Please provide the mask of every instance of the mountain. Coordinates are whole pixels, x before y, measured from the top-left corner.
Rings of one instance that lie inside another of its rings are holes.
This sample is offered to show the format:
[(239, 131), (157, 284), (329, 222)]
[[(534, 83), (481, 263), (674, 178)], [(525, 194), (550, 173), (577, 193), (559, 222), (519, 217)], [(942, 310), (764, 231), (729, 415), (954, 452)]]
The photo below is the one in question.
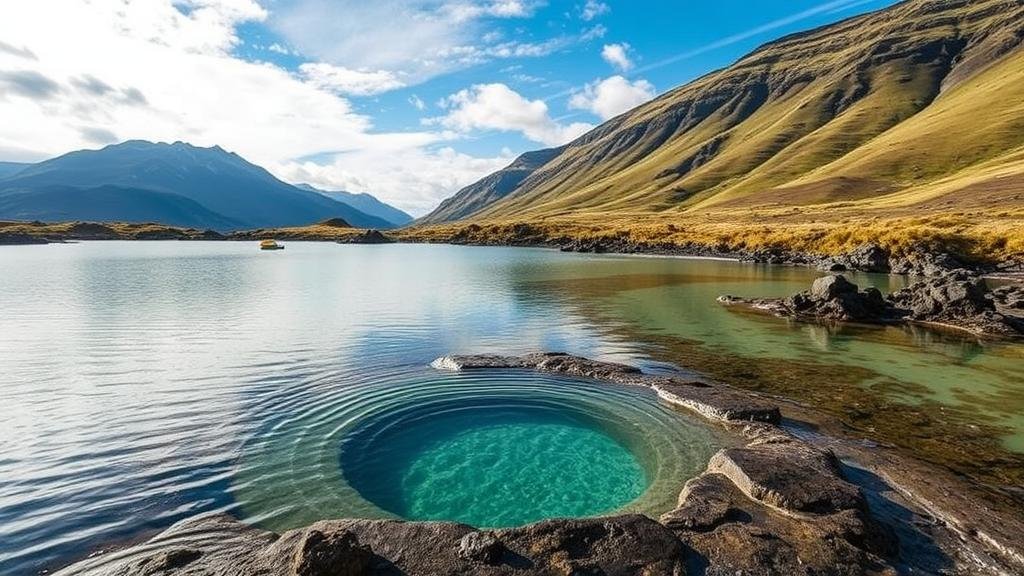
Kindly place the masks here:
[(6, 178), (11, 176), (26, 168), (31, 165), (27, 163), (9, 162), (0, 162), (0, 179)]
[[(575, 217), (590, 222), (633, 215), (704, 219), (727, 213), (739, 218), (761, 208), (772, 208), (796, 225), (841, 214), (857, 217), (1024, 208), (1024, 52), (1024, 3), (1020, 0), (908, 0), (886, 9), (768, 43), (732, 65), (673, 90), (598, 127), (562, 148), (509, 192), (487, 196), (461, 192), (439, 208), (440, 218), (472, 216), (473, 221), (532, 220)], [(501, 171), (465, 189), (489, 190)]]
[(225, 229), (299, 226), (339, 216), (354, 226), (369, 228), (392, 228), (388, 222), (316, 193), (296, 188), (277, 179), (264, 169), (218, 147), (202, 148), (179, 142), (171, 144), (129, 141), (96, 150), (81, 150), (29, 166), (0, 181), (0, 218), (52, 220), (71, 219), (106, 221), (138, 221), (142, 219), (176, 225)]
[(350, 206), (366, 214), (385, 220), (394, 227), (401, 227), (413, 221), (413, 217), (403, 211), (381, 201), (372, 195), (365, 193), (354, 193), (343, 191), (327, 191), (316, 188), (308, 184), (299, 184), (295, 187), (309, 191), (316, 192), (334, 200)]
[(198, 203), (175, 194), (136, 188), (126, 188), (109, 185), (85, 188), (54, 185), (39, 187), (28, 193), (0, 194), (0, 213), (5, 219), (24, 220), (35, 220), (48, 222), (81, 221), (155, 222), (175, 226), (204, 229), (227, 230), (243, 227), (240, 223), (208, 210)]
[(521, 155), (511, 164), (505, 168), (488, 176), (483, 179), (460, 190), (453, 196), (442, 202), (434, 211), (418, 220), (417, 224), (433, 224), (458, 220), (466, 217), (502, 199), (513, 191), (539, 168), (559, 155), (563, 149), (556, 148), (530, 152)]

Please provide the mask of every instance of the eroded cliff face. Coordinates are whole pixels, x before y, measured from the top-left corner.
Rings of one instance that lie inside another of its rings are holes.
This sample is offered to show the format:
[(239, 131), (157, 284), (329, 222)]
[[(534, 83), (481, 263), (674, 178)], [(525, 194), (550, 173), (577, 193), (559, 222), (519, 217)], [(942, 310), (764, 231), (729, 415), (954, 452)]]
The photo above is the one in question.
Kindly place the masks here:
[[(476, 219), (525, 218), (593, 212), (598, 215), (673, 210), (715, 210), (753, 205), (812, 205), (838, 201), (858, 201), (902, 193), (896, 204), (907, 205), (934, 200), (935, 191), (921, 190), (939, 179), (992, 162), (1013, 167), (1012, 174), (1024, 173), (1012, 151), (1023, 144), (1024, 60), (1019, 49), (1024, 33), (1024, 4), (1018, 0), (912, 0), (881, 11), (771, 42), (725, 69), (710, 74), (609, 121), (565, 147), (536, 167), (510, 193), (499, 195), (460, 195), (446, 202), (443, 213)], [(493, 176), (467, 189), (493, 187)]]

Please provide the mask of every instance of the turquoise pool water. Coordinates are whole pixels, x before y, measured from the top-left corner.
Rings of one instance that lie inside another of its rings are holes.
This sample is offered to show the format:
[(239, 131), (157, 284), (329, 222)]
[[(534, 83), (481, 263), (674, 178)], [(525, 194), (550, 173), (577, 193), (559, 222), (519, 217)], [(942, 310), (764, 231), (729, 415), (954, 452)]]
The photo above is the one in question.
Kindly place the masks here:
[(656, 516), (673, 508), (683, 482), (701, 472), (721, 440), (714, 430), (692, 416), (664, 406), (650, 389), (589, 382), (526, 371), (507, 370), (448, 373), (427, 368), (402, 370), (375, 378), (354, 395), (351, 390), (328, 391), (294, 413), (289, 422), (264, 429), (241, 448), (234, 477), (233, 495), (242, 516), (279, 531), (326, 518), (346, 516), (458, 521), (480, 527), (507, 527), (553, 517), (576, 517), (630, 511)]

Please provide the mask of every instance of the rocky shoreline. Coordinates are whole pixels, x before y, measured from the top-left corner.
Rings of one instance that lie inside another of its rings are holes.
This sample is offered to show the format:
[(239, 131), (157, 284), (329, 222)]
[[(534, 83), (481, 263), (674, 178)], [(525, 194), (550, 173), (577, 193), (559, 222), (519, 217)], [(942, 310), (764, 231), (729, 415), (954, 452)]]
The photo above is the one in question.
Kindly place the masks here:
[(479, 225), (469, 224), (454, 233), (439, 239), (417, 236), (408, 229), (393, 231), (367, 230), (352, 228), (339, 218), (304, 227), (245, 230), (223, 233), (217, 231), (182, 228), (151, 223), (133, 224), (108, 224), (85, 222), (50, 224), (39, 222), (0, 222), (0, 245), (60, 243), (87, 240), (208, 240), (251, 241), (271, 238), (298, 241), (326, 241), (347, 244), (424, 243), (446, 243), (455, 245), (532, 247), (555, 249), (565, 252), (719, 258), (762, 264), (810, 267), (829, 272), (855, 271), (931, 277), (962, 269), (986, 275), (1001, 274), (1024, 277), (1024, 259), (998, 263), (973, 261), (950, 253), (917, 246), (896, 253), (873, 243), (864, 244), (844, 254), (827, 255), (796, 251), (778, 247), (749, 249), (689, 242), (679, 244), (671, 242), (637, 241), (626, 235), (603, 235), (590, 238), (577, 238), (547, 235), (526, 224), (514, 225), (509, 235), (490, 240)]
[(839, 321), (881, 324), (914, 323), (969, 332), (980, 336), (1017, 338), (1024, 337), (1024, 285), (1009, 285), (990, 290), (982, 278), (965, 270), (955, 270), (935, 277), (916, 282), (887, 296), (874, 288), (861, 289), (841, 275), (830, 275), (815, 280), (810, 289), (787, 298), (761, 298), (749, 299), (726, 295), (719, 297), (719, 303), (731, 306), (744, 306), (791, 318), (820, 321)]
[(666, 375), (646, 374), (633, 367), (559, 354), (535, 354), (524, 356), (451, 356), (438, 359), (433, 366), (446, 370), (526, 369), (564, 374), (604, 383), (652, 387), (665, 401), (696, 413), (734, 434), (741, 442), (714, 455), (703, 473), (682, 485), (678, 506), (656, 520), (637, 515), (546, 521), (513, 529), (481, 530), (457, 523), (351, 519), (320, 522), (279, 535), (255, 528), (222, 514), (183, 521), (143, 544), (91, 558), (62, 570), (59, 575), (202, 574), (331, 576), (371, 574), (620, 574), (625, 575), (896, 574), (900, 573), (995, 574), (1024, 571), (1024, 531), (1021, 519), (995, 513), (965, 520), (964, 512), (986, 508), (954, 484), (939, 484), (954, 508), (944, 511), (926, 496), (915, 502), (914, 493), (934, 494), (939, 473), (888, 453), (883, 447), (846, 443), (842, 462), (831, 448), (801, 432), (794, 422), (782, 419), (782, 402), (723, 386)]

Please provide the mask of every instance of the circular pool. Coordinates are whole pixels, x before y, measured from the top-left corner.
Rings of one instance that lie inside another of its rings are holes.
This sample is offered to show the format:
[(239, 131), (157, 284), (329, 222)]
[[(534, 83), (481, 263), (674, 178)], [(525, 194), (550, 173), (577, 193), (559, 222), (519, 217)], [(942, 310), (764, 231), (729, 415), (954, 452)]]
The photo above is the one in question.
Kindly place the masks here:
[(327, 518), (354, 517), (457, 521), (480, 527), (509, 527), (553, 517), (580, 517), (631, 511), (657, 515), (672, 508), (685, 481), (702, 471), (719, 441), (700, 421), (660, 403), (653, 391), (523, 371), (500, 370), (462, 373), (422, 372), (321, 396), (313, 406), (276, 425), (249, 444), (237, 472), (233, 492), (245, 518), (279, 531)]

